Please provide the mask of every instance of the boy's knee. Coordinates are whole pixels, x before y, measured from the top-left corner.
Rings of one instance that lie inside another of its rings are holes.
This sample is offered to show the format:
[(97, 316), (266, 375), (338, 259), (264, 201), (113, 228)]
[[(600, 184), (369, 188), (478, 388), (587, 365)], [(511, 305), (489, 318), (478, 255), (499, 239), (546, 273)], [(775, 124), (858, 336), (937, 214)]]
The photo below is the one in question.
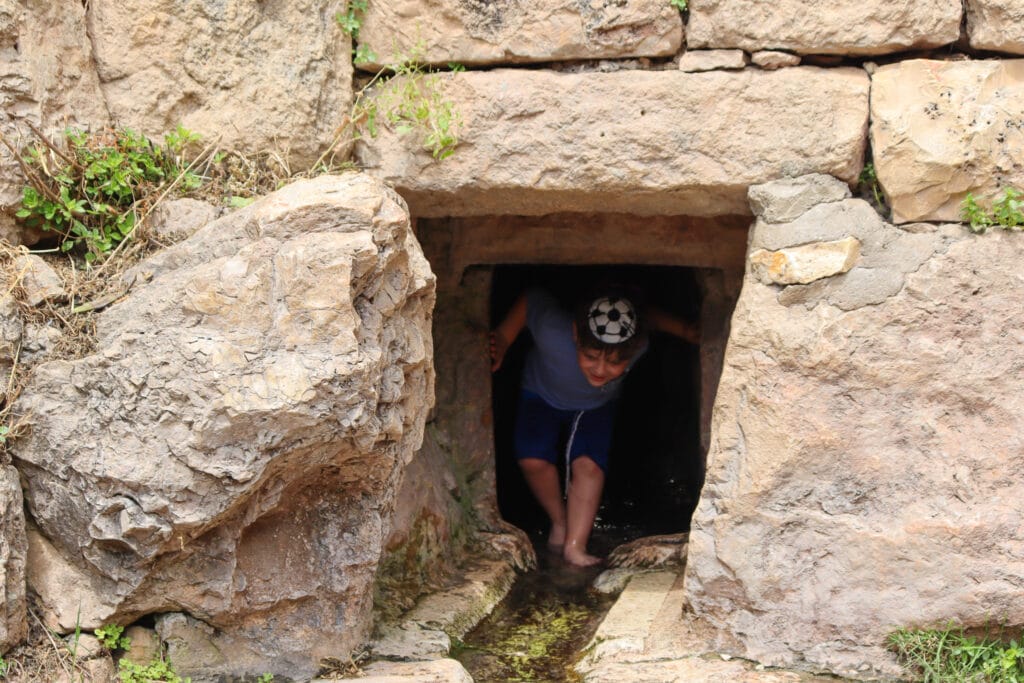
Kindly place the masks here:
[(554, 464), (539, 458), (523, 458), (518, 460), (519, 465), (522, 470), (527, 473), (544, 471), (550, 468), (555, 468)]
[(596, 476), (603, 475), (603, 471), (597, 463), (588, 456), (580, 456), (572, 461), (572, 470), (574, 476)]

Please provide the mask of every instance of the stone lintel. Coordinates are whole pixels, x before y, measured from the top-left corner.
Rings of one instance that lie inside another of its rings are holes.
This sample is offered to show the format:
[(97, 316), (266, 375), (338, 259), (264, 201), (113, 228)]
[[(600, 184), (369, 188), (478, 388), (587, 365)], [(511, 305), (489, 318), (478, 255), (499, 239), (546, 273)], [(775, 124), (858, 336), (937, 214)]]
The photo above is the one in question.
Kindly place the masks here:
[(415, 216), (541, 215), (560, 212), (607, 212), (646, 215), (749, 215), (745, 192), (750, 185), (788, 176), (825, 172), (852, 184), (860, 172), (866, 140), (869, 80), (862, 69), (797, 67), (775, 71), (755, 71), (687, 73), (672, 71), (568, 74), (549, 71), (500, 70), (443, 76), (446, 94), (460, 115), (459, 146), (451, 157), (437, 162), (411, 134), (403, 136), (384, 128), (376, 138), (361, 141), (357, 153), (364, 167), (399, 190)]

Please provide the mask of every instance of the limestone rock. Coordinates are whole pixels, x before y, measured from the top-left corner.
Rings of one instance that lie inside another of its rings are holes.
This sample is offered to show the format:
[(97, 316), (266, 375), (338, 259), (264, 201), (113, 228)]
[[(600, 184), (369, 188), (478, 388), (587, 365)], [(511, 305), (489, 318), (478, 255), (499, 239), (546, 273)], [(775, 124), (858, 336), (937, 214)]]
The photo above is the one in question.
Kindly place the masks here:
[(439, 164), (411, 138), (386, 129), (375, 139), (360, 141), (358, 154), (368, 170), (398, 188), (416, 216), (451, 216), (499, 214), (540, 215), (559, 211), (705, 215), (747, 214), (746, 187), (781, 177), (820, 171), (853, 183), (861, 168), (867, 119), (868, 81), (863, 70), (801, 67), (770, 72), (752, 70), (690, 74), (671, 71), (573, 74), (511, 70), (458, 74), (447, 79), (446, 92), (463, 118), (458, 149)]
[(856, 677), (903, 677), (884, 644), (887, 633), (901, 626), (1024, 624), (1024, 540), (1018, 532), (1024, 484), (1012, 474), (1024, 468), (1024, 364), (1019, 314), (1024, 302), (1018, 269), (1006, 267), (1024, 258), (1024, 242), (1017, 234), (993, 233), (978, 239), (961, 228), (954, 239), (907, 274), (899, 292), (877, 304), (848, 311), (820, 303), (809, 309), (782, 306), (773, 290), (748, 276), (735, 312), (715, 408), (706, 482), (691, 530), (686, 579), (687, 598), (696, 613), (739, 641), (723, 637), (721, 650), (771, 665), (794, 664)]
[(819, 204), (840, 201), (851, 197), (850, 189), (846, 184), (833, 177), (822, 174), (810, 174), (794, 178), (783, 178), (752, 186), (748, 193), (751, 209), (753, 213), (768, 223), (786, 223), (797, 219), (811, 208)]
[(943, 61), (913, 60), (880, 67), (872, 78), (871, 139), (877, 173), (892, 208), (893, 220), (899, 223), (919, 221), (959, 221), (961, 202), (969, 191), (982, 201), (994, 197), (1001, 185), (1024, 187), (1024, 136), (1020, 130), (1024, 116), (1024, 60), (947, 62)]
[(63, 298), (65, 294), (63, 281), (53, 268), (40, 257), (32, 254), (28, 254), (15, 259), (14, 266), (19, 276), (19, 286), (25, 292), (25, 302), (32, 306), (37, 306), (46, 301), (52, 301)]
[(1016, 0), (970, 0), (966, 3), (967, 11), (967, 32), (972, 48), (1018, 54), (1024, 54), (1024, 6)]
[[(143, 614), (187, 611), (209, 630), (210, 647), (233, 654), (205, 665), (206, 675), (233, 675), (251, 671), (313, 675), (319, 657), (349, 652), (368, 635), (373, 580), (405, 467), (422, 440), (424, 419), (431, 404), (433, 375), (429, 325), (434, 279), (411, 233), (403, 200), (375, 179), (354, 173), (296, 182), (199, 230), (190, 238), (136, 266), (136, 284), (128, 297), (97, 316), (97, 353), (78, 360), (42, 363), (16, 405), (17, 413), (32, 415), (32, 433), (17, 442), (15, 458), (26, 480), (26, 500), (52, 564), (61, 563), (60, 572), (33, 572), (33, 587), (44, 602), (44, 617), (66, 629), (81, 605), (80, 621), (86, 628), (107, 621), (129, 622)], [(269, 620), (288, 632), (288, 639), (264, 630)]]
[(751, 62), (757, 66), (767, 70), (772, 70), (780, 68), (796, 66), (800, 64), (801, 60), (800, 56), (786, 52), (774, 50), (757, 50), (751, 56)]
[(123, 635), (130, 640), (130, 647), (122, 657), (132, 662), (144, 666), (157, 659), (162, 657), (162, 646), (159, 636), (155, 630), (141, 626), (134, 625), (127, 628)]
[(430, 64), (500, 64), (585, 59), (670, 56), (679, 49), (683, 34), (683, 24), (679, 12), (667, 2), (659, 0), (629, 0), (613, 3), (525, 0), (497, 3), (469, 0), (397, 0), (369, 3), (359, 34), (359, 42), (373, 51), (377, 58), (359, 66), (374, 70), (400, 56), (418, 54), (421, 61)]
[(894, 3), (885, 1), (841, 0), (829, 3), (808, 3), (802, 0), (784, 0), (772, 4), (757, 0), (703, 0), (691, 4), (686, 43), (692, 48), (740, 48), (750, 52), (765, 49), (779, 49), (805, 54), (872, 55), (896, 52), (912, 48), (935, 47), (955, 42), (959, 37), (962, 8), (959, 0), (926, 0)]
[(685, 563), (688, 534), (684, 533), (643, 537), (616, 547), (609, 555), (607, 564), (611, 567), (660, 567), (674, 564), (681, 565)]
[(26, 558), (27, 554), (21, 485), (18, 472), (8, 464), (0, 464), (0, 654), (4, 653), (13, 646), (18, 644), (27, 636), (26, 569)]
[(305, 0), (272, 4), (255, 0), (234, 0), (170, 4), (159, 0), (142, 0), (129, 4), (116, 0), (90, 1), (89, 22), (103, 93), (112, 115), (122, 124), (158, 138), (180, 124), (224, 148), (247, 152), (274, 151), (298, 166), (311, 164), (329, 145), (349, 109), (352, 98), (350, 42), (333, 17), (344, 8), (345, 0)]
[[(100, 89), (86, 26), (86, 11), (83, 3), (30, 2), (23, 0), (0, 0), (0, 134), (18, 149), (34, 138), (26, 124), (31, 122), (48, 134), (72, 126), (106, 126), (110, 120)], [(37, 241), (38, 234), (26, 234), (14, 223), (13, 214), (21, 196), (24, 179), (15, 161), (5, 151), (0, 156), (0, 236), (15, 244)]]
[(849, 236), (841, 240), (815, 243), (774, 251), (759, 249), (751, 253), (750, 260), (754, 276), (760, 280), (762, 284), (804, 284), (850, 271), (860, 254), (860, 242), (855, 238)]
[(24, 325), (19, 308), (13, 296), (5, 294), (0, 297), (0, 378), (6, 383), (15, 362), (15, 358), (19, 356), (19, 350), (23, 339)]
[(162, 241), (174, 241), (186, 238), (205, 225), (219, 217), (222, 213), (221, 209), (206, 202), (189, 198), (181, 198), (163, 202), (156, 207), (148, 219), (147, 226), (155, 239)]
[[(461, 664), (453, 659), (440, 659), (426, 662), (376, 662), (365, 667), (364, 675), (359, 678), (365, 683), (473, 683), (473, 679)], [(327, 683), (327, 679), (315, 679), (313, 683)]]
[(739, 70), (744, 68), (749, 61), (745, 53), (741, 50), (689, 50), (684, 53), (679, 62), (679, 70), (685, 72), (698, 72), (716, 70)]

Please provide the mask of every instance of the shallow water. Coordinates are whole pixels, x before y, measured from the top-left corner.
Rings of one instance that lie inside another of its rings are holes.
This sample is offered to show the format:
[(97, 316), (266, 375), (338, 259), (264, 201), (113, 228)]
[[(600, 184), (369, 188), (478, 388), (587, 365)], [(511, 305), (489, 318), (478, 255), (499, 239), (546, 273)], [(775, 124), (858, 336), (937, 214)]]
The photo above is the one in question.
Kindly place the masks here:
[[(520, 576), (504, 601), (453, 649), (452, 655), (460, 661), (478, 683), (496, 683), (502, 681), (580, 681), (572, 668), (614, 602), (614, 597), (599, 594), (591, 588), (592, 581), (604, 570), (603, 566), (582, 569), (569, 565), (546, 549), (541, 536), (533, 538), (538, 557), (538, 569)], [(590, 543), (591, 551), (603, 556), (620, 543), (636, 536), (627, 529), (596, 529)]]

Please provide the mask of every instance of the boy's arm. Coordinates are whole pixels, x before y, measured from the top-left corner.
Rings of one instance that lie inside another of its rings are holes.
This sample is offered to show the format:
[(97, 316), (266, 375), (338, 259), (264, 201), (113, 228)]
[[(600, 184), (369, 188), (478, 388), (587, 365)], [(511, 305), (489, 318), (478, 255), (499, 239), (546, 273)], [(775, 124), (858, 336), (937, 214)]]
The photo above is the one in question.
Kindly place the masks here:
[(491, 371), (496, 371), (500, 368), (506, 352), (527, 324), (527, 299), (525, 294), (518, 298), (504, 319), (490, 335), (490, 351), (492, 362)]
[(668, 333), (692, 344), (698, 345), (700, 341), (700, 333), (699, 328), (696, 324), (690, 323), (674, 315), (655, 307), (647, 307), (647, 318), (649, 326), (652, 330)]

